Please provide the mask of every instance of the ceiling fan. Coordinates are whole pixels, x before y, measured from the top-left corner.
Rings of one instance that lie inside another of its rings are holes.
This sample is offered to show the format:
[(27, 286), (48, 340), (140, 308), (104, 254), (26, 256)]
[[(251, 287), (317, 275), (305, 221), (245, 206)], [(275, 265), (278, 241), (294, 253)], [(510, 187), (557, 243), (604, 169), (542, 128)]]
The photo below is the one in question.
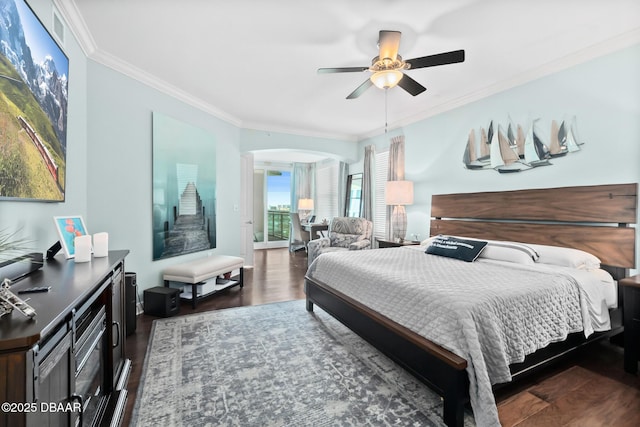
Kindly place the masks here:
[(317, 73), (333, 73), (370, 71), (372, 75), (349, 95), (346, 99), (354, 99), (360, 96), (365, 90), (374, 85), (382, 89), (388, 89), (397, 85), (415, 97), (427, 89), (401, 70), (415, 69), (463, 62), (465, 58), (465, 50), (459, 50), (416, 58), (404, 61), (398, 53), (401, 35), (399, 31), (380, 30), (379, 35), (379, 55), (373, 58), (370, 67), (318, 68)]

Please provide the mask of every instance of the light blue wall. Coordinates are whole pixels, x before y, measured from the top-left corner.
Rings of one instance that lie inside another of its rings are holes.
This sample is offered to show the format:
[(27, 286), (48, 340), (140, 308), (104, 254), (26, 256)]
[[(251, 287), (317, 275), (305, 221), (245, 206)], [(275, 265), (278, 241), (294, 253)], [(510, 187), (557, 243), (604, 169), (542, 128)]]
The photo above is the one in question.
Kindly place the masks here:
[(152, 262), (152, 130), (152, 112), (156, 111), (209, 132), (216, 142), (217, 196), (217, 248), (209, 252), (231, 255), (240, 255), (240, 215), (233, 207), (240, 205), (240, 154), (247, 151), (270, 149), (304, 149), (326, 153), (353, 161), (357, 154), (357, 143), (243, 129), (216, 118), (96, 62), (89, 60), (87, 65), (88, 119), (88, 211), (87, 226), (92, 231), (109, 231), (111, 248), (128, 248), (131, 252), (126, 261), (127, 269), (136, 272), (139, 286), (145, 288), (161, 285), (161, 269), (177, 262), (202, 257), (202, 252)]
[[(408, 207), (409, 233), (427, 234), (431, 193), (477, 191), (619, 182), (639, 182), (640, 138), (640, 45), (510, 90), (390, 133), (406, 134), (407, 178), (416, 181), (416, 203)], [(51, 218), (56, 215), (82, 214), (90, 232), (108, 231), (111, 249), (125, 248), (131, 250), (126, 269), (138, 272), (138, 283), (143, 288), (160, 285), (160, 272), (167, 264), (200, 256), (195, 254), (153, 262), (151, 228), (152, 112), (157, 111), (210, 132), (217, 143), (218, 197), (218, 253), (239, 254), (240, 219), (232, 207), (240, 203), (240, 153), (253, 150), (293, 148), (328, 153), (346, 161), (355, 161), (353, 170), (357, 170), (364, 145), (375, 142), (380, 148), (388, 146), (389, 135), (358, 143), (242, 129), (223, 121), (102, 65), (87, 60), (68, 30), (65, 50), (70, 60), (67, 191), (65, 203), (0, 202), (0, 228), (22, 228), (22, 234), (33, 241), (34, 250), (44, 251), (58, 239)], [(568, 113), (577, 115), (580, 132), (586, 141), (583, 151), (560, 160), (554, 166), (507, 176), (490, 171), (469, 171), (462, 168), (461, 158), (469, 128), (485, 125), (489, 119), (504, 120), (508, 112), (518, 121), (529, 113), (550, 120)], [(49, 29), (52, 13), (50, 0), (32, 0), (28, 2)]]
[(125, 248), (131, 251), (126, 261), (127, 269), (136, 272), (139, 285), (143, 288), (162, 285), (160, 273), (163, 268), (176, 262), (201, 257), (203, 253), (198, 253), (152, 262), (152, 113), (156, 111), (209, 132), (216, 142), (216, 167), (219, 185), (217, 191), (217, 248), (210, 252), (238, 256), (240, 249), (239, 236), (240, 224), (239, 215), (232, 208), (240, 202), (240, 181), (239, 128), (205, 113), (96, 62), (88, 60), (88, 158), (88, 205), (87, 226), (92, 231), (108, 231), (110, 248)]
[[(640, 77), (640, 45), (636, 45), (506, 91), (405, 127), (390, 131), (389, 135), (372, 138), (360, 142), (361, 158), (365, 145), (374, 144), (377, 150), (387, 150), (391, 136), (404, 133), (406, 148), (406, 178), (415, 181), (415, 203), (406, 207), (408, 218), (408, 235), (418, 233), (424, 236), (428, 235), (431, 194), (470, 192), (616, 183), (640, 183)], [(462, 158), (470, 128), (486, 127), (491, 118), (505, 125), (509, 114), (516, 123), (526, 124), (527, 117), (540, 117), (545, 129), (549, 129), (551, 119), (561, 120), (565, 114), (576, 115), (579, 134), (585, 142), (581, 151), (553, 161), (554, 165), (517, 173), (500, 174), (492, 170), (473, 171), (464, 168)], [(362, 158), (352, 169), (361, 168)]]
[[(66, 202), (61, 203), (17, 202), (0, 201), (0, 229), (21, 229), (21, 236), (32, 240), (32, 250), (43, 252), (58, 239), (52, 217), (58, 215), (83, 215), (89, 233), (108, 231), (110, 249), (127, 249), (131, 251), (126, 261), (127, 270), (136, 272), (140, 289), (161, 285), (161, 269), (170, 264), (203, 256), (203, 252), (152, 262), (152, 113), (156, 111), (209, 132), (216, 143), (217, 197), (217, 248), (209, 252), (233, 255), (240, 254), (240, 217), (234, 206), (240, 205), (240, 153), (255, 150), (292, 148), (324, 153), (346, 161), (355, 161), (357, 157), (357, 143), (329, 139), (241, 129), (107, 67), (86, 58), (69, 30), (63, 49), (70, 59), (67, 178)], [(50, 0), (34, 0), (28, 2), (47, 27), (51, 26), (52, 9)]]

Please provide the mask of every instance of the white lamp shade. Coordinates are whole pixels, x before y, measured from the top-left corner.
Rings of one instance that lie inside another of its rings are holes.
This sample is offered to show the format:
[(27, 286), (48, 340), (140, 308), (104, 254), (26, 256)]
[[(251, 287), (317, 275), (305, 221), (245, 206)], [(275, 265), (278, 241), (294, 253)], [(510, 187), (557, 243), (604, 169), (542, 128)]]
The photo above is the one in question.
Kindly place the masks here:
[(314, 208), (314, 203), (313, 199), (299, 199), (298, 204), (298, 210), (313, 210)]
[(371, 82), (377, 87), (381, 89), (387, 89), (396, 86), (403, 77), (403, 73), (397, 70), (384, 70), (373, 73), (370, 77)]
[(413, 203), (414, 194), (413, 191), (413, 182), (404, 180), (400, 181), (387, 181), (385, 191), (385, 201), (387, 205), (409, 205)]

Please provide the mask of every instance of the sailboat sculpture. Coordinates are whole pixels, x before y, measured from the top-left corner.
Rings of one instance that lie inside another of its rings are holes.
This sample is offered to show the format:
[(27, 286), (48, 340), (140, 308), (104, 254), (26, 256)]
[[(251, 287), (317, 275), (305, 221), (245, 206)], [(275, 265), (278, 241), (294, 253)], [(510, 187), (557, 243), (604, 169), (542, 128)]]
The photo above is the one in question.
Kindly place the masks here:
[(487, 163), (490, 168), (490, 147), (489, 142), (487, 137), (487, 133), (483, 127), (480, 130), (481, 135), (480, 148), (480, 156), (477, 160)]
[(549, 153), (552, 158), (557, 157), (565, 156), (568, 152), (567, 145), (560, 145), (560, 130), (556, 121), (554, 119), (551, 124), (551, 132), (549, 148)]
[[(481, 148), (481, 157), (478, 157), (477, 153), (477, 149), (475, 139), (475, 131), (476, 130), (472, 129), (469, 134), (467, 145), (463, 155), (463, 161), (467, 169), (485, 169), (490, 167), (489, 156), (482, 153), (482, 150), (488, 152), (488, 148)], [(481, 141), (481, 146), (487, 146), (486, 142)]]
[(524, 132), (521, 125), (517, 125), (516, 137), (516, 141), (517, 151), (520, 158), (520, 159), (524, 159), (525, 143), (525, 137)]
[(561, 124), (558, 132), (558, 136), (559, 142), (561, 146), (565, 146), (568, 152), (575, 152), (580, 150), (579, 144), (580, 145), (584, 144), (579, 142), (578, 141), (576, 136), (577, 130), (576, 122), (576, 118), (577, 117), (573, 116), (569, 125), (567, 118)]
[(550, 159), (560, 157), (580, 150), (583, 143), (577, 135), (576, 119), (574, 115), (570, 120), (565, 117), (559, 127), (557, 121), (553, 120), (551, 124), (550, 143), (546, 143), (542, 136), (546, 132), (541, 132), (539, 128), (539, 119), (528, 122), (526, 133), (521, 125), (515, 125), (510, 116), (506, 134), (501, 125), (494, 125), (493, 119), (489, 124), (487, 130), (480, 128), (479, 156), (475, 130), (471, 129), (463, 157), (463, 161), (467, 169), (477, 170), (490, 168), (502, 173), (516, 172), (542, 166), (551, 165)]
[(535, 128), (538, 120), (536, 118), (529, 127), (525, 140), (524, 147), (524, 161), (532, 167), (544, 166), (551, 165), (548, 159), (550, 155), (546, 145), (541, 141)]
[(491, 142), (490, 156), (491, 160), (491, 167), (501, 173), (518, 172), (530, 168), (530, 166), (520, 161), (520, 158), (516, 150), (510, 146), (508, 138), (505, 135), (500, 125), (498, 125), (498, 131), (493, 133), (493, 138)]
[(510, 147), (516, 151), (520, 159), (524, 159), (524, 134), (521, 126), (519, 125), (516, 126), (509, 115), (509, 122), (507, 130), (507, 138), (509, 142)]

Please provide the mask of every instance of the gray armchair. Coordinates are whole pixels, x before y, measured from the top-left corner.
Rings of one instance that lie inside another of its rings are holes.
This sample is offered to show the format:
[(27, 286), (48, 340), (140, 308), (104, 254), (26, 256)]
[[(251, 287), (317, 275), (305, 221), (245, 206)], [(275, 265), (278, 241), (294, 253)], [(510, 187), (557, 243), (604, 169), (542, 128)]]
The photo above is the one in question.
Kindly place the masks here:
[(323, 253), (339, 251), (370, 249), (372, 246), (372, 240), (373, 223), (367, 219), (355, 217), (334, 217), (331, 222), (328, 231), (328, 236), (310, 241), (307, 246), (308, 250), (308, 264), (310, 265), (316, 257)]

